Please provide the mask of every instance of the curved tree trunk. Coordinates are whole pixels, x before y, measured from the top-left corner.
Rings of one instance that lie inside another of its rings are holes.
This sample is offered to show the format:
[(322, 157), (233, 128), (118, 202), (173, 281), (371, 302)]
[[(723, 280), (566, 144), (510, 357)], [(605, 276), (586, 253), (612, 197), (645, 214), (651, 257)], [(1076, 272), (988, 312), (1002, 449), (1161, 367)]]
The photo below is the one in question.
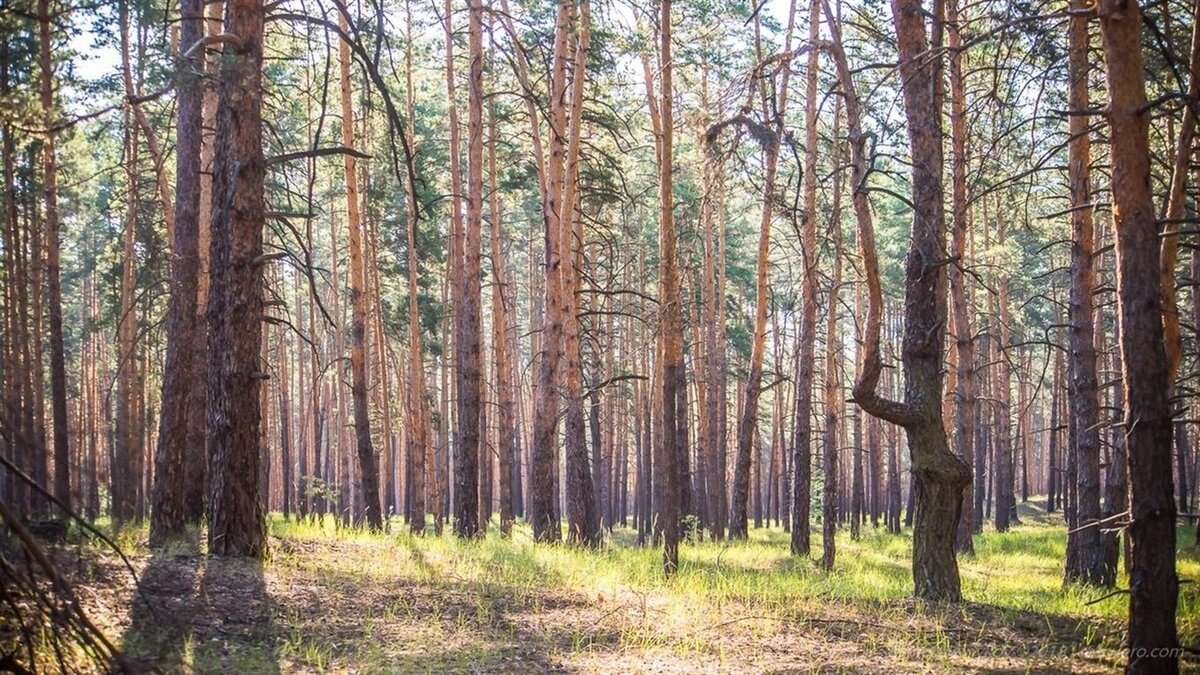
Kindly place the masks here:
[(914, 214), (906, 270), (905, 326), (901, 353), (905, 379), (905, 395), (903, 403), (882, 398), (875, 389), (883, 366), (879, 352), (879, 334), (882, 300), (873, 230), (860, 219), (859, 240), (868, 286), (869, 307), (866, 322), (863, 363), (854, 392), (855, 401), (867, 412), (904, 427), (907, 431), (914, 482), (913, 572), (916, 596), (928, 600), (959, 601), (962, 597), (954, 546), (963, 490), (970, 480), (967, 466), (949, 450), (942, 418), (942, 352), (946, 318), (945, 227), (942, 199), (942, 138), (939, 117), (927, 113), (935, 108), (934, 66), (921, 58), (928, 46), (921, 0), (894, 0), (892, 6), (898, 39), (900, 66), (911, 153)]
[[(736, 453), (729, 524), (729, 538), (734, 539), (748, 539), (748, 509), (750, 497), (752, 458), (754, 454), (759, 397), (761, 392), (767, 325), (767, 287), (770, 262), (770, 239), (774, 213), (773, 202), (775, 190), (779, 145), (777, 128), (781, 125), (786, 107), (787, 80), (791, 68), (783, 68), (778, 105), (773, 100), (769, 106), (764, 83), (763, 114), (770, 115), (772, 105), (779, 119), (765, 119), (773, 134), (764, 144), (764, 164), (765, 168), (762, 209), (756, 267), (756, 308), (750, 362), (738, 414)], [(791, 36), (796, 0), (792, 0), (789, 11), (789, 26), (785, 40), (785, 52), (791, 52)], [(759, 58), (762, 62), (761, 43), (759, 39), (759, 21), (756, 14), (755, 27)]]

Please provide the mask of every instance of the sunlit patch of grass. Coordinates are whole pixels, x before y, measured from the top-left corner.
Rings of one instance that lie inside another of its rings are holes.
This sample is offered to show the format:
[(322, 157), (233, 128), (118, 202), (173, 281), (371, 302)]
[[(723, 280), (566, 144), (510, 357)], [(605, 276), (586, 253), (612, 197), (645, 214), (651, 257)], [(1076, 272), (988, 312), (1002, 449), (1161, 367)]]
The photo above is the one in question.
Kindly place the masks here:
[[(271, 552), (263, 573), (277, 589), (300, 593), (291, 610), (282, 606), (271, 645), (221, 654), (202, 642), (187, 652), (197, 666), (235, 663), (251, 673), (272, 657), (301, 671), (428, 672), (522, 668), (541, 670), (600, 655), (636, 659), (658, 654), (713, 663), (742, 658), (747, 647), (784, 636), (813, 640), (813, 650), (830, 641), (869, 663), (876, 659), (943, 669), (978, 668), (991, 650), (1046, 659), (1072, 659), (1076, 650), (1092, 648), (1116, 663), (1129, 599), (1125, 594), (1094, 602), (1107, 591), (1062, 584), (1065, 531), (1060, 514), (1046, 514), (1031, 505), (1021, 505), (1021, 523), (1005, 534), (987, 530), (974, 538), (975, 555), (959, 558), (965, 605), (945, 606), (912, 602), (911, 531), (896, 535), (865, 525), (858, 541), (839, 531), (834, 570), (820, 569), (821, 534), (813, 532), (811, 556), (791, 556), (788, 533), (779, 528), (756, 528), (745, 542), (703, 541), (682, 546), (679, 572), (669, 580), (662, 575), (660, 549), (637, 546), (632, 531), (619, 527), (597, 551), (566, 545), (534, 545), (529, 526), (519, 523), (505, 539), (493, 527), (487, 538), (463, 542), (449, 534), (416, 536), (397, 520), (385, 534), (341, 526), (330, 516), (319, 522), (270, 517)], [(1180, 593), (1179, 626), (1185, 644), (1200, 638), (1200, 594), (1197, 584), (1184, 584)], [(1200, 555), (1191, 545), (1195, 530), (1181, 526), (1178, 566), (1182, 579), (1200, 579)], [(145, 527), (126, 527), (116, 534), (135, 547), (145, 545)], [(338, 619), (338, 631), (329, 631), (313, 607)]]
[[(563, 545), (534, 547), (527, 528), (517, 526), (512, 537), (463, 542), (448, 536), (415, 537), (404, 530), (381, 536), (323, 525), (273, 522), (272, 532), (285, 539), (350, 542), (368, 549), (358, 556), (320, 555), (313, 568), (331, 566), (344, 573), (374, 577), (400, 577), (418, 584), (467, 585), (477, 597), (476, 620), (487, 621), (499, 597), (534, 598), (549, 589), (581, 595), (586, 602), (620, 601), (629, 606), (625, 611), (657, 617), (637, 623), (627, 622), (617, 631), (620, 646), (641, 650), (669, 648), (679, 651), (708, 651), (712, 647), (696, 629), (696, 617), (720, 616), (721, 608), (734, 602), (742, 611), (762, 612), (765, 616), (741, 622), (740, 628), (755, 634), (771, 632), (779, 621), (790, 621), (830, 601), (868, 607), (873, 604), (903, 601), (911, 594), (910, 539), (866, 527), (859, 542), (839, 533), (837, 565), (828, 573), (810, 561), (789, 555), (787, 532), (771, 528), (755, 530), (747, 543), (704, 542), (684, 547), (679, 574), (669, 581), (662, 577), (658, 550), (630, 546), (628, 534), (619, 530), (602, 550), (592, 551)], [(1095, 592), (1061, 585), (1063, 545), (1062, 528), (1045, 519), (1031, 518), (1007, 534), (989, 533), (976, 537), (976, 555), (961, 562), (965, 596), (971, 601), (1004, 610), (1067, 614), (1084, 618), (1121, 617), (1120, 600), (1088, 605)], [(949, 634), (937, 627), (914, 638), (923, 650), (946, 651), (950, 645)], [(571, 650), (577, 651), (592, 643), (578, 632), (571, 637)], [(661, 629), (671, 624), (685, 627), (681, 633)], [(467, 630), (460, 615), (458, 629)]]

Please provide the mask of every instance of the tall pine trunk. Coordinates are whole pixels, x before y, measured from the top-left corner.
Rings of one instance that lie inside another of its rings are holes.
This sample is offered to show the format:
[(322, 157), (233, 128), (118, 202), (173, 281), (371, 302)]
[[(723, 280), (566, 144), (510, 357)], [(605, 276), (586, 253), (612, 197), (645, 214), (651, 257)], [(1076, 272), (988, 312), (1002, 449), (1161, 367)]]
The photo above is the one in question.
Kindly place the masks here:
[[(953, 308), (953, 329), (955, 349), (956, 379), (955, 403), (953, 417), (953, 446), (960, 458), (970, 467), (974, 462), (975, 418), (977, 414), (975, 348), (966, 289), (966, 243), (968, 226), (967, 171), (967, 130), (965, 81), (964, 77), (961, 26), (962, 17), (959, 13), (959, 0), (949, 0), (947, 7), (948, 12), (950, 59), (952, 176), (952, 241), (950, 255), (958, 259), (950, 265), (949, 278)], [(968, 483), (963, 492), (962, 511), (957, 536), (957, 551), (969, 554), (974, 552), (972, 536), (974, 519), (973, 483)]]
[(51, 369), (51, 393), (53, 426), (54, 492), (57, 499), (68, 508), (72, 507), (69, 479), (69, 445), (66, 374), (63, 329), (60, 251), (60, 227), (58, 197), (56, 142), (54, 100), (54, 86), (55, 82), (51, 35), (53, 18), (48, 0), (37, 0), (36, 8), (38, 28), (40, 78), (39, 85), (41, 113), (47, 129), (41, 150), (43, 205), (43, 220), (45, 236), (45, 266), (49, 329)]
[(655, 465), (655, 478), (662, 481), (662, 504), (656, 509), (663, 531), (663, 566), (666, 576), (672, 576), (678, 568), (679, 526), (680, 512), (679, 455), (686, 450), (679, 444), (681, 419), (680, 389), (685, 386), (683, 355), (682, 298), (673, 203), (673, 81), (671, 0), (662, 0), (660, 7), (661, 141), (659, 148), (660, 247), (659, 300), (662, 365), (661, 408), (662, 439)]
[(1115, 580), (1115, 571), (1104, 564), (1100, 527), (1095, 524), (1100, 518), (1100, 464), (1099, 395), (1095, 346), (1093, 297), (1095, 285), (1094, 228), (1091, 204), (1089, 118), (1081, 112), (1088, 108), (1088, 18), (1075, 15), (1070, 21), (1068, 37), (1068, 67), (1070, 75), (1068, 103), (1073, 113), (1069, 120), (1071, 137), (1068, 148), (1068, 177), (1072, 211), (1070, 216), (1072, 235), (1069, 316), (1070, 329), (1068, 373), (1072, 394), (1069, 398), (1068, 435), (1068, 478), (1072, 478), (1072, 499), (1068, 509), (1068, 535), (1064, 577), (1068, 581), (1111, 586)]
[[(163, 368), (162, 405), (158, 443), (155, 453), (150, 535), (150, 545), (157, 546), (182, 533), (187, 522), (184, 499), (186, 478), (184, 461), (187, 454), (191, 387), (195, 361), (201, 356), (193, 350), (199, 260), (200, 150), (202, 135), (202, 81), (195, 75), (197, 64), (180, 61), (181, 76), (178, 85), (175, 208), (171, 268), (171, 300), (168, 307), (166, 360)], [(181, 38), (184, 54), (202, 39), (204, 27), (203, 0), (181, 0)]]
[(583, 270), (582, 198), (579, 167), (587, 58), (590, 46), (590, 8), (588, 0), (581, 0), (575, 12), (574, 55), (567, 132), (568, 143), (559, 237), (563, 338), (562, 375), (566, 400), (565, 431), (565, 491), (569, 541), (594, 546), (599, 544), (601, 535), (599, 518), (596, 506), (596, 490), (589, 467), (585, 425), (584, 396), (582, 376), (581, 327), (578, 310)]
[[(568, 207), (563, 198), (566, 122), (566, 93), (567, 43), (570, 26), (570, 0), (560, 0), (557, 10), (553, 51), (549, 124), (551, 131), (549, 160), (542, 186), (543, 224), (545, 235), (545, 280), (544, 324), (540, 339), (541, 353), (537, 356), (538, 368), (535, 394), (531, 454), (530, 517), (535, 541), (559, 541), (562, 535), (555, 494), (556, 475), (558, 468), (556, 455), (559, 400), (557, 388), (563, 341), (565, 301), (561, 251), (561, 221)], [(540, 143), (535, 142), (535, 158), (540, 161)], [(535, 128), (534, 138), (540, 134)]]
[(1168, 396), (1169, 368), (1164, 346), (1160, 287), (1161, 267), (1158, 227), (1150, 193), (1150, 152), (1141, 40), (1142, 21), (1137, 1), (1103, 1), (1098, 7), (1109, 91), (1107, 111), (1111, 143), (1113, 213), (1117, 267), (1118, 314), (1124, 402), (1124, 433), (1129, 466), (1130, 610), (1127, 673), (1166, 673), (1178, 671), (1178, 641), (1175, 620), (1179, 582), (1175, 567), (1176, 515), (1172, 482), (1171, 450), (1172, 428)]
[[(763, 364), (766, 347), (768, 305), (767, 290), (770, 262), (770, 243), (774, 209), (775, 189), (779, 149), (778, 127), (781, 126), (786, 105), (787, 80), (791, 68), (784, 68), (779, 92), (780, 98), (778, 104), (774, 101), (768, 106), (764, 82), (763, 113), (768, 115), (772, 109), (778, 116), (778, 120), (769, 120), (771, 133), (764, 141), (764, 176), (762, 206), (755, 276), (755, 315), (750, 360), (738, 414), (736, 454), (729, 525), (729, 538), (734, 539), (748, 539), (748, 510), (751, 494), (751, 472), (753, 455), (759, 454), (755, 445), (759, 398), (762, 387)], [(793, 0), (789, 12), (789, 27), (785, 41), (785, 53), (791, 51), (791, 36), (795, 5)], [(761, 42), (758, 38), (761, 23), (755, 15), (755, 31), (760, 61), (762, 55)]]
[(259, 393), (265, 376), (259, 368), (263, 309), (262, 271), (265, 163), (262, 142), (262, 65), (264, 6), (255, 0), (228, 0), (226, 18), (226, 53), (237, 57), (223, 60), (216, 116), (216, 142), (213, 172), (213, 204), (210, 267), (208, 382), (209, 502), (208, 547), (214, 555), (261, 556), (265, 549), (265, 524), (259, 479), (261, 410)]
[[(349, 238), (349, 274), (351, 302), (351, 336), (350, 343), (351, 393), (354, 421), (355, 441), (362, 492), (363, 514), (370, 529), (378, 531), (382, 529), (377, 458), (372, 442), (367, 384), (366, 340), (367, 306), (364, 230), (360, 205), (357, 159), (353, 153), (355, 145), (355, 122), (350, 71), (351, 63), (349, 44), (343, 39), (339, 43), (339, 73), (342, 128), (343, 162)], [(339, 18), (342, 31), (348, 31), (348, 19), (344, 11)]]

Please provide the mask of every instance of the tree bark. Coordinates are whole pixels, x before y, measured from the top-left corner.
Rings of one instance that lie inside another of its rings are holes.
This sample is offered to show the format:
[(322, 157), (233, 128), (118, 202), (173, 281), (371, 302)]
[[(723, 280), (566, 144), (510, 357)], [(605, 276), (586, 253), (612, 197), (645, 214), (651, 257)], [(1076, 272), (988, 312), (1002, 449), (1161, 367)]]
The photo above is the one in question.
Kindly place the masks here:
[[(353, 153), (345, 152), (343, 160), (349, 241), (349, 274), (351, 302), (351, 326), (350, 353), (351, 387), (356, 449), (362, 492), (363, 516), (372, 531), (381, 531), (383, 524), (380, 507), (379, 476), (376, 454), (372, 443), (367, 385), (366, 333), (367, 309), (365, 250), (360, 202), (357, 160)], [(345, 39), (339, 41), (339, 69), (342, 146), (352, 151), (355, 146), (355, 119), (352, 95), (350, 46)], [(343, 32), (348, 32), (348, 17), (342, 11), (339, 15), (339, 24)]]
[[(1070, 313), (1070, 355), (1068, 371), (1072, 392), (1069, 411), (1069, 448), (1074, 476), (1073, 509), (1069, 511), (1067, 548), (1064, 578), (1068, 581), (1107, 586), (1115, 583), (1115, 571), (1104, 564), (1100, 527), (1092, 524), (1100, 518), (1100, 465), (1099, 396), (1095, 345), (1093, 296), (1095, 287), (1094, 228), (1091, 206), (1089, 117), (1074, 113), (1069, 121), (1071, 137), (1068, 148), (1068, 166), (1072, 227)], [(1068, 36), (1068, 65), (1070, 73), (1069, 105), (1075, 113), (1088, 109), (1088, 18), (1076, 15), (1071, 20)]]
[(1172, 481), (1171, 452), (1172, 427), (1168, 396), (1169, 366), (1163, 343), (1160, 242), (1150, 191), (1150, 159), (1141, 39), (1142, 20), (1138, 3), (1105, 0), (1098, 6), (1107, 73), (1112, 179), (1120, 344), (1124, 390), (1124, 426), (1129, 465), (1130, 610), (1127, 673), (1178, 672), (1178, 641), (1175, 618), (1179, 582), (1175, 570), (1176, 517)]
[(48, 129), (41, 150), (43, 202), (44, 206), (43, 219), (45, 238), (45, 265), (51, 364), (51, 391), (53, 424), (54, 492), (57, 499), (68, 508), (72, 505), (69, 478), (69, 445), (66, 374), (63, 329), (60, 251), (60, 228), (58, 200), (56, 133), (52, 130), (56, 122), (54, 108), (54, 68), (51, 37), (53, 17), (47, 0), (37, 0), (36, 10), (38, 22), (40, 79), (39, 84), (41, 113)]
[(225, 32), (236, 37), (236, 43), (225, 47), (237, 57), (223, 60), (216, 119), (209, 310), (210, 346), (208, 355), (209, 513), (208, 546), (211, 554), (259, 557), (265, 550), (265, 525), (259, 477), (260, 388), (264, 376), (259, 367), (263, 311), (262, 266), (265, 162), (262, 149), (261, 80), (264, 6), (255, 0), (228, 0)]
[[(171, 299), (168, 307), (166, 360), (163, 368), (162, 405), (158, 443), (155, 451), (150, 534), (151, 546), (160, 546), (184, 532), (187, 520), (184, 498), (186, 486), (185, 459), (188, 452), (190, 397), (196, 360), (201, 360), (199, 354), (193, 350), (199, 258), (199, 232), (202, 119), (202, 82), (196, 75), (200, 64), (181, 61), (178, 86), (175, 206), (171, 266)], [(204, 30), (203, 0), (181, 0), (180, 38), (186, 52), (202, 39)]]
[(687, 451), (679, 445), (680, 408), (679, 389), (684, 385), (682, 301), (673, 200), (673, 76), (671, 0), (662, 0), (660, 5), (661, 135), (659, 158), (660, 236), (659, 303), (662, 365), (661, 410), (662, 436), (659, 457), (655, 461), (656, 477), (663, 482), (662, 502), (656, 510), (663, 527), (663, 569), (666, 576), (673, 576), (679, 566), (678, 553), (680, 531), (679, 474), (678, 470), (679, 454)]
[[(948, 269), (953, 308), (953, 329), (955, 349), (956, 377), (953, 442), (954, 449), (966, 465), (971, 466), (974, 461), (974, 423), (978, 407), (975, 391), (975, 344), (966, 289), (966, 243), (968, 227), (967, 178), (967, 135), (966, 100), (961, 27), (962, 18), (959, 12), (959, 0), (949, 0), (947, 7), (948, 12), (950, 59), (952, 178), (952, 241), (950, 255), (957, 259)], [(956, 542), (958, 553), (973, 554), (974, 550), (972, 537), (974, 518), (973, 484), (969, 482), (963, 491), (962, 508)]]
[(927, 112), (935, 108), (934, 67), (922, 58), (928, 46), (921, 0), (892, 0), (893, 13), (897, 34), (911, 154), (914, 214), (906, 270), (905, 323), (902, 350), (906, 396), (903, 403), (882, 398), (875, 390), (882, 367), (879, 352), (879, 317), (882, 301), (873, 231), (860, 225), (859, 239), (868, 285), (868, 307), (863, 364), (853, 397), (868, 413), (905, 427), (908, 437), (914, 483), (915, 519), (913, 541), (913, 570), (916, 596), (930, 601), (961, 601), (960, 581), (954, 552), (962, 491), (970, 479), (967, 467), (949, 451), (941, 412), (942, 392), (941, 366), (946, 314), (945, 227), (942, 197), (942, 137), (939, 118)]

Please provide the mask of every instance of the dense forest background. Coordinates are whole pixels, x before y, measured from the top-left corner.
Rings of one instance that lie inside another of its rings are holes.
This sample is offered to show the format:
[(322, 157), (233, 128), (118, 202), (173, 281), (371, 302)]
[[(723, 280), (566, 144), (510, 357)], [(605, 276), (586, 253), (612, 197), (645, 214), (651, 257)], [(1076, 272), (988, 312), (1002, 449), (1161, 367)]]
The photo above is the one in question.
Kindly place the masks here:
[(149, 522), (148, 543), (158, 547), (205, 520), (210, 554), (263, 556), (267, 514), (340, 526), (614, 546), (627, 529), (637, 546), (663, 546), (666, 575), (679, 571), (679, 542), (746, 540), (752, 528), (783, 528), (792, 553), (837, 568), (837, 531), (910, 531), (914, 594), (935, 601), (962, 601), (956, 556), (973, 555), (973, 534), (1018, 526), (1021, 505), (1036, 503), (1066, 535), (1065, 582), (1130, 590), (1129, 670), (1148, 673), (1174, 658), (1140, 662), (1133, 648), (1177, 648), (1176, 609), (1194, 634), (1196, 595), (1178, 595), (1175, 526), (1200, 513), (1200, 440), (1194, 383), (1200, 370), (1195, 135), (1200, 48), (1195, 2), (1001, 2), (665, 0), (646, 6), (617, 2), (252, 0), (72, 2), (39, 0), (0, 6), (0, 107), (4, 192), (0, 233), (0, 382), (4, 511), (30, 522), (69, 509), (107, 528)]

